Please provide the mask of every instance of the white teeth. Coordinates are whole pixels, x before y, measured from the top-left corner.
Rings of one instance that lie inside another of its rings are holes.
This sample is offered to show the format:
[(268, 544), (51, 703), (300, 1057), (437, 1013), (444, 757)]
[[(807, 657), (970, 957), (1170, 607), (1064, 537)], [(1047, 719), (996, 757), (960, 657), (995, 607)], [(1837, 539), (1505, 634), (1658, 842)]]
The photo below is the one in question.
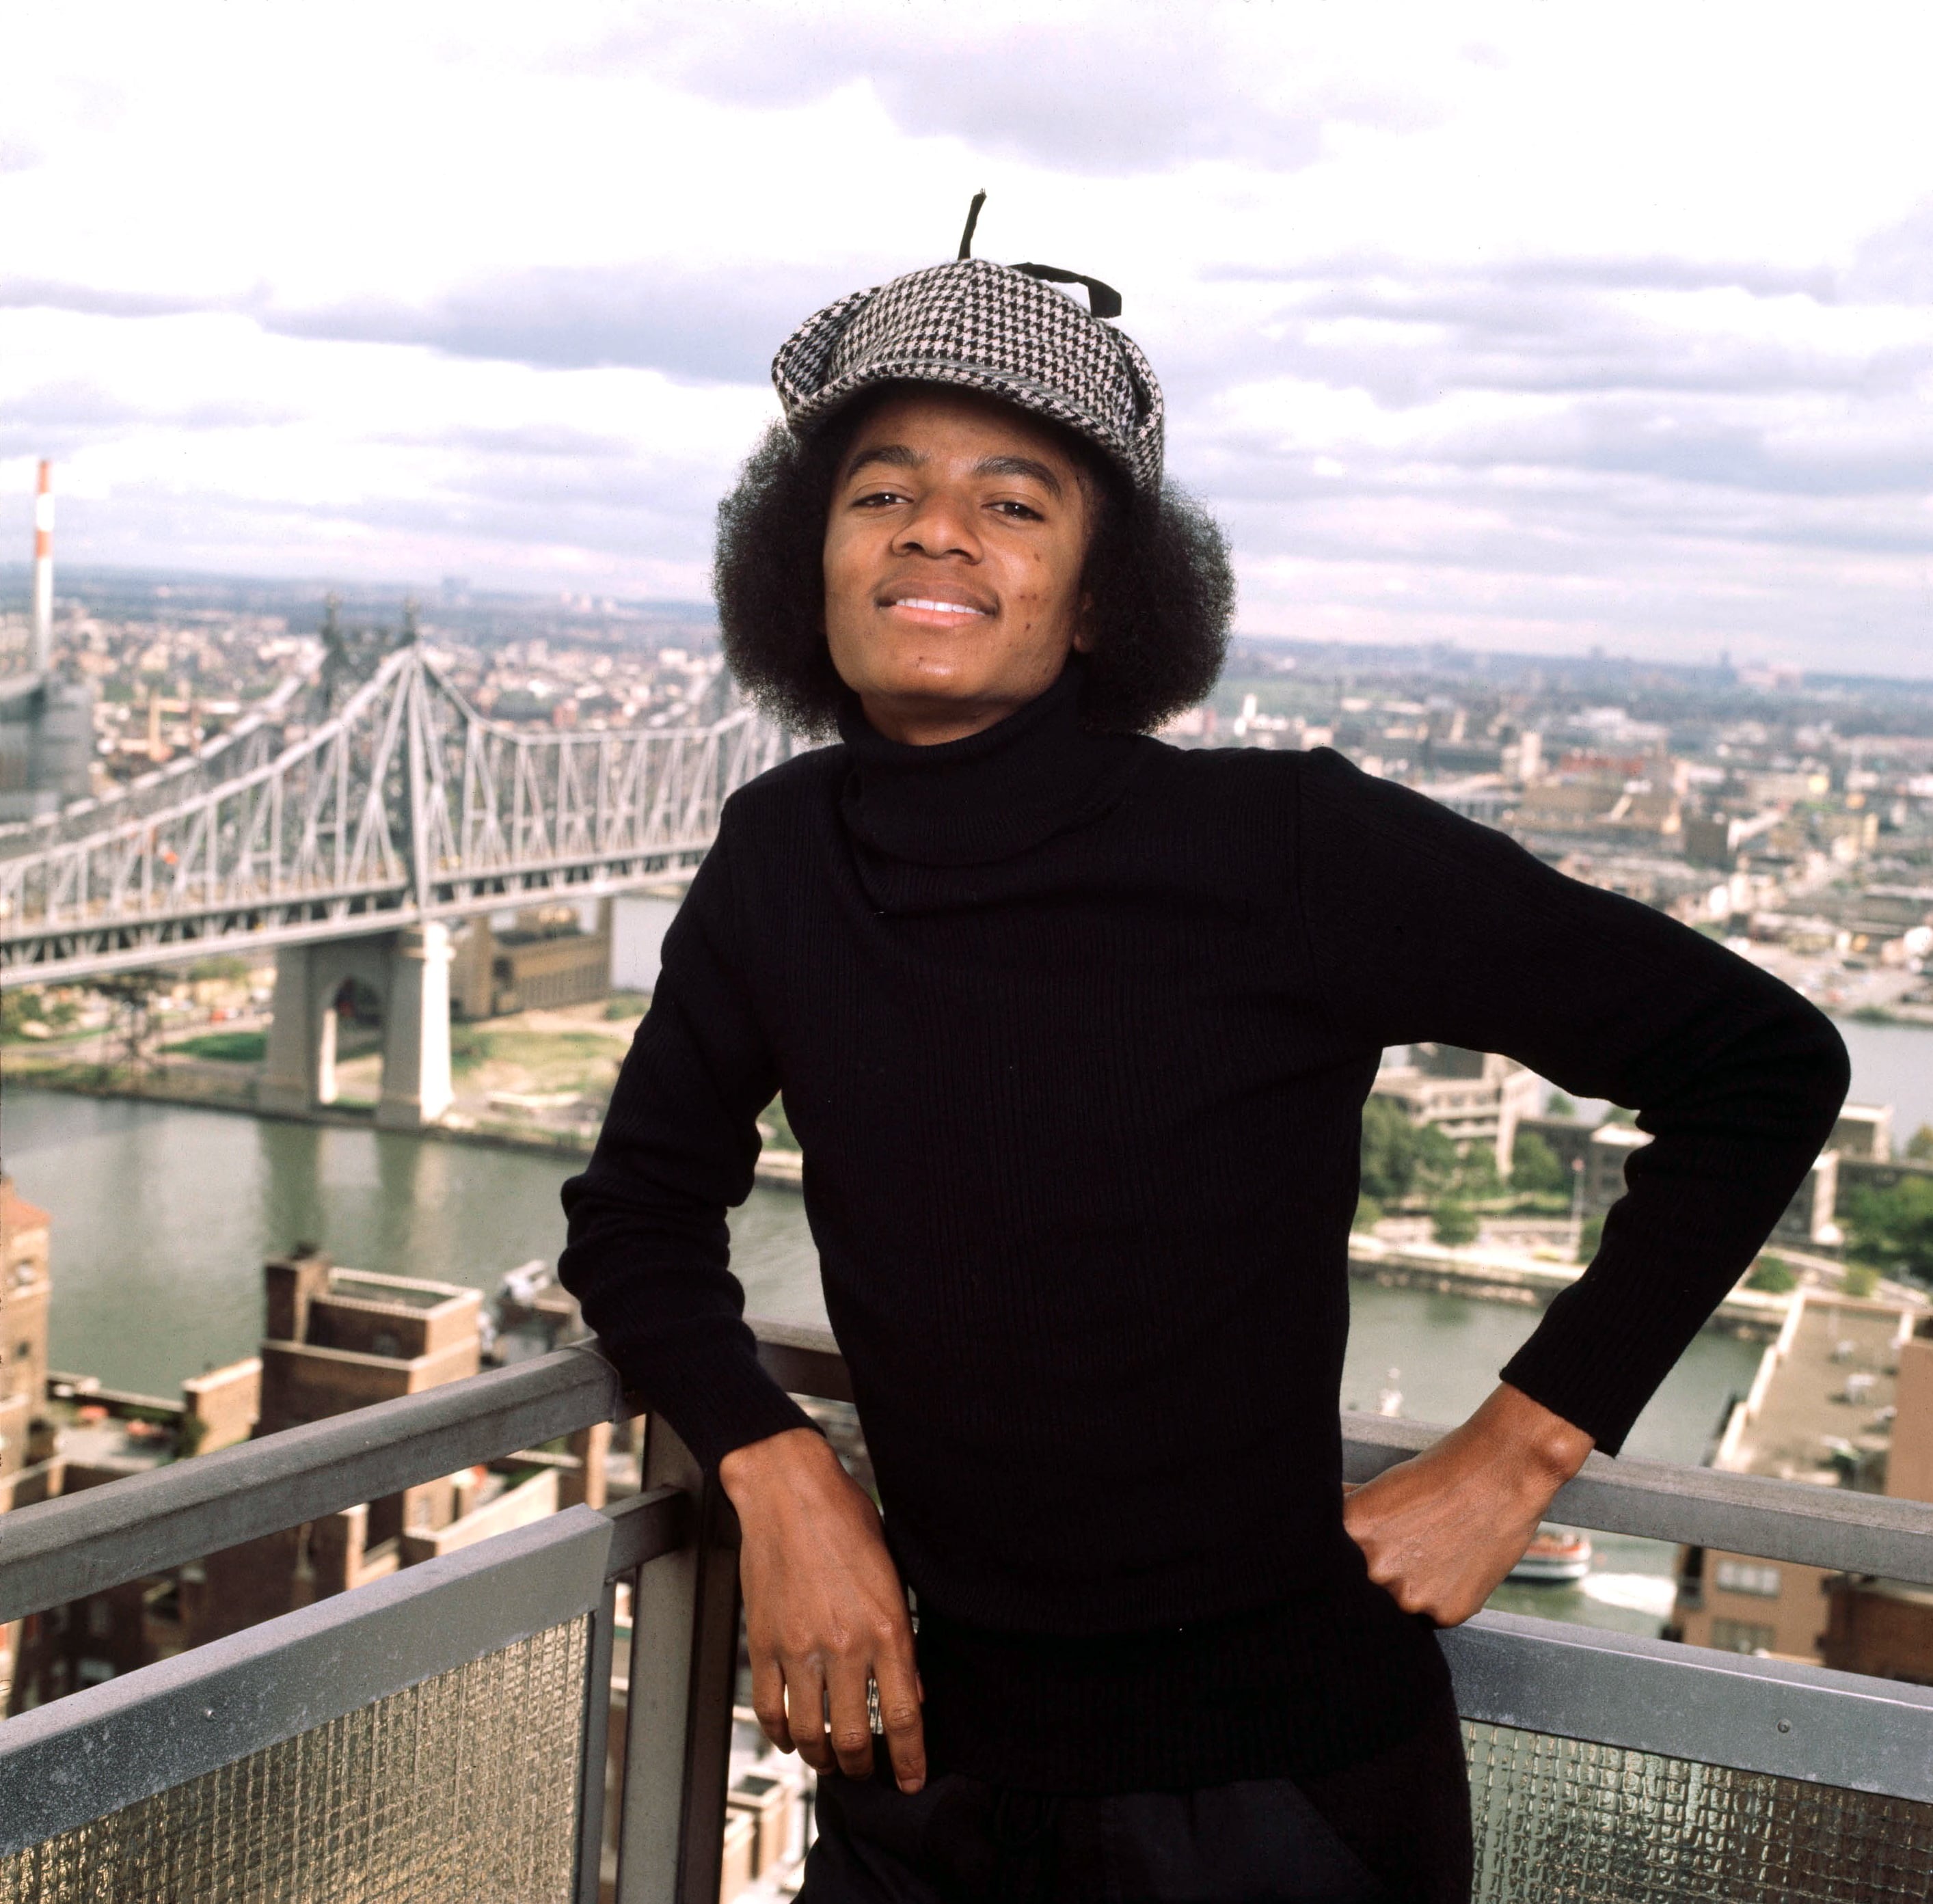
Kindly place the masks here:
[(927, 599), (902, 598), (894, 605), (923, 611), (978, 614), (985, 611), (973, 605), (954, 602)]

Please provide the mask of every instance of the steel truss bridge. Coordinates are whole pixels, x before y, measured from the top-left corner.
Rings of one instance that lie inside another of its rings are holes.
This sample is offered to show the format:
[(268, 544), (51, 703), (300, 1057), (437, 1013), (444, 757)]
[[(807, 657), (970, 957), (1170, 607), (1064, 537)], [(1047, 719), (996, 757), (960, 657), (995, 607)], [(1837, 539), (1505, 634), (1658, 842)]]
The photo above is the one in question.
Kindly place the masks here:
[(188, 959), (389, 932), (546, 899), (582, 899), (648, 886), (695, 865), (713, 839), (725, 798), (790, 751), (787, 737), (746, 708), (701, 728), (529, 734), (490, 720), (471, 707), (418, 643), (395, 650), (334, 713), (271, 752), (255, 735), (248, 746), (227, 747), (180, 788), (155, 788), (134, 812), (113, 816), (114, 802), (70, 809), (59, 828), (11, 828), (0, 844), (0, 987), (60, 982)]

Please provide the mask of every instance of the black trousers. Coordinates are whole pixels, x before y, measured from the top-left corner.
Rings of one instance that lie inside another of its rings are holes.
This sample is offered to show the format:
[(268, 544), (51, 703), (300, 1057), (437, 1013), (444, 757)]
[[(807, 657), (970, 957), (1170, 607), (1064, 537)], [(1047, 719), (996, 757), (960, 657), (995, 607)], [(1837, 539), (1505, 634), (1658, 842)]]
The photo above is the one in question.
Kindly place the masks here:
[(1467, 1904), (1472, 1882), (1472, 1836), (1466, 1764), (1457, 1716), (1445, 1700), (1417, 1734), (1377, 1757), (1315, 1779), (1257, 1779), (1189, 1792), (1075, 1797), (1021, 1791), (955, 1773), (940, 1776), (912, 1797), (899, 1794), (883, 1768), (870, 1781), (824, 1776), (819, 1782), (819, 1839), (809, 1856), (798, 1904)]

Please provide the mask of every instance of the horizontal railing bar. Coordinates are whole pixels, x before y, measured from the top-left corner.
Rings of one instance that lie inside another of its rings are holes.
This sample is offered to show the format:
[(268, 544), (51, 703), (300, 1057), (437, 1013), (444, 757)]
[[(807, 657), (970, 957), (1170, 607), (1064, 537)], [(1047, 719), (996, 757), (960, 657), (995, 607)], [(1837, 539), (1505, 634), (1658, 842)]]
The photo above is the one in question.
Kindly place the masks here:
[[(594, 1348), (581, 1345), (15, 1511), (0, 1518), (0, 1621), (65, 1602), (540, 1443), (628, 1412), (612, 1368)], [(1933, 1585), (1933, 1505), (1628, 1457), (1593, 1457), (1554, 1501), (1550, 1517), (1577, 1526)], [(850, 1376), (829, 1330), (755, 1320), (762, 1365), (790, 1393), (851, 1401)], [(1444, 1431), (1430, 1425), (1356, 1413), (1342, 1416), (1345, 1479), (1360, 1482), (1426, 1447)], [(684, 1535), (657, 1529), (646, 1539), (675, 1547)]]
[(1438, 1637), (1451, 1671), (1459, 1711), (1466, 1719), (1697, 1762), (1923, 1801), (1933, 1800), (1933, 1689), (1787, 1660), (1753, 1657), (1526, 1617), (1485, 1612)]
[(619, 1416), (621, 1404), (616, 1372), (596, 1350), (580, 1345), (187, 1460), (0, 1515), (0, 1622), (72, 1600), (513, 1452)]
[[(1641, 1536), (1844, 1572), (1933, 1585), (1933, 1504), (1632, 1456), (1611, 1458), (1593, 1453), (1579, 1475), (1559, 1492), (1548, 1513), (1552, 1521), (1592, 1530)], [(1342, 1418), (1345, 1479), (1359, 1483), (1419, 1452), (1447, 1431), (1438, 1425), (1346, 1413)]]
[[(1623, 1455), (1614, 1459), (1594, 1454), (1553, 1502), (1550, 1519), (1591, 1530), (1646, 1537), (1922, 1584), (1933, 1584), (1933, 1504)], [(790, 1393), (851, 1401), (851, 1380), (831, 1331), (826, 1329), (754, 1320), (763, 1365)], [(1345, 1480), (1359, 1484), (1428, 1447), (1447, 1431), (1435, 1425), (1345, 1411), (1341, 1417)]]
[(690, 1495), (682, 1488), (666, 1485), (626, 1497), (601, 1509), (612, 1525), (612, 1539), (606, 1567), (606, 1578), (618, 1580), (653, 1560), (683, 1549), (688, 1542), (693, 1525), (693, 1503)]
[(759, 1318), (747, 1318), (758, 1339), (759, 1360), (768, 1374), (790, 1394), (849, 1402), (854, 1399), (845, 1360), (831, 1331), (825, 1328), (790, 1324)]

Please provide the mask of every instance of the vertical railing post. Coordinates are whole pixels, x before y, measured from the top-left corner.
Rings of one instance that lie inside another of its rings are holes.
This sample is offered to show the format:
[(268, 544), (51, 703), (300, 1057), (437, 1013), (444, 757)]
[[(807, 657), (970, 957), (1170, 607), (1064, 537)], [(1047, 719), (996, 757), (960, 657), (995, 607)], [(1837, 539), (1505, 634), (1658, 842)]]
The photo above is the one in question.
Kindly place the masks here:
[(600, 1895), (617, 1582), (607, 1579), (591, 1630), (587, 1701), (582, 1737), (576, 1904), (598, 1904)]
[(640, 1569), (635, 1590), (616, 1904), (713, 1904), (718, 1894), (737, 1659), (739, 1606), (736, 1520), (714, 1476), (708, 1479), (667, 1424), (655, 1415), (647, 1422), (643, 1486), (682, 1486), (698, 1501), (693, 1542)]

